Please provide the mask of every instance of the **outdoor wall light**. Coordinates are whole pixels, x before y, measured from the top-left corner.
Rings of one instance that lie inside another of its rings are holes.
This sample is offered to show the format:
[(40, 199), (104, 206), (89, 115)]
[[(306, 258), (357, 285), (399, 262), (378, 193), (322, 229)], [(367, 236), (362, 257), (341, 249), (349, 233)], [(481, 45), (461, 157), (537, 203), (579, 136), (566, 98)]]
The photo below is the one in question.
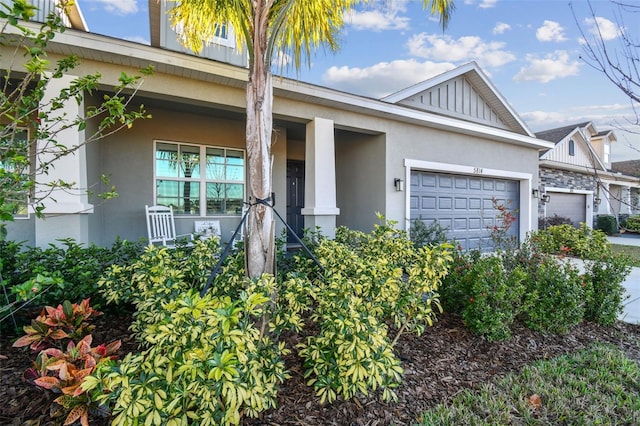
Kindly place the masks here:
[(594, 197), (593, 203), (595, 208), (596, 208), (600, 205), (601, 201), (601, 200), (598, 196)]
[(538, 197), (539, 199), (539, 189), (532, 189), (532, 194), (533, 198), (537, 199)]
[(541, 197), (541, 201), (544, 203), (548, 203), (550, 200), (550, 196), (549, 194), (545, 194)]
[(397, 191), (399, 192), (404, 191), (404, 180), (403, 180), (399, 178), (395, 178), (394, 181), (394, 186), (396, 190)]

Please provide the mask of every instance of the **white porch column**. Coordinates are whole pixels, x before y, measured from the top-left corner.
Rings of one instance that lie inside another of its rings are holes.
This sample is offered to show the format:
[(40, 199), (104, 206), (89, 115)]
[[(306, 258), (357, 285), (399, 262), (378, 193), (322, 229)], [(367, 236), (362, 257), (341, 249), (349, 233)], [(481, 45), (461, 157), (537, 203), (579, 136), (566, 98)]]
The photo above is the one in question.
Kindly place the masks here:
[(319, 226), (322, 234), (330, 238), (335, 237), (336, 217), (339, 213), (336, 203), (335, 143), (334, 138), (334, 125), (332, 120), (316, 118), (306, 125), (305, 172), (305, 206), (301, 211), (304, 216), (305, 228), (315, 230)]
[(597, 214), (608, 215), (612, 214), (612, 208), (611, 201), (613, 194), (610, 193), (610, 184), (606, 182), (600, 182), (602, 187), (599, 191), (599, 197), (601, 201), (598, 207)]
[(632, 214), (632, 207), (631, 202), (632, 204), (631, 195), (631, 188), (628, 186), (623, 186), (621, 190), (622, 203), (620, 209), (620, 213), (623, 214)]
[[(46, 194), (49, 189), (45, 184), (49, 182), (62, 181), (71, 184), (74, 189), (56, 189), (43, 201), (44, 207), (44, 218), (35, 218), (35, 242), (37, 246), (43, 247), (60, 238), (72, 238), (81, 243), (89, 243), (88, 214), (93, 212), (93, 205), (88, 203), (87, 185), (86, 149), (82, 145), (85, 141), (85, 132), (74, 127), (59, 131), (55, 136), (56, 142), (65, 146), (69, 149), (80, 146), (73, 154), (66, 155), (55, 161), (49, 169), (47, 174), (36, 175), (37, 184), (35, 189), (38, 194)], [(59, 95), (61, 90), (69, 87), (75, 76), (66, 75), (60, 78), (51, 79), (46, 89), (45, 95), (42, 101), (42, 108), (46, 111), (50, 100)], [(70, 99), (62, 109), (48, 112), (48, 117), (59, 117), (65, 115), (69, 122), (80, 116), (84, 116), (84, 101), (79, 104), (74, 99)], [(36, 161), (36, 165), (43, 161), (48, 161), (52, 158), (52, 154), (40, 154)], [(38, 144), (39, 150), (45, 146), (46, 142), (41, 140)]]

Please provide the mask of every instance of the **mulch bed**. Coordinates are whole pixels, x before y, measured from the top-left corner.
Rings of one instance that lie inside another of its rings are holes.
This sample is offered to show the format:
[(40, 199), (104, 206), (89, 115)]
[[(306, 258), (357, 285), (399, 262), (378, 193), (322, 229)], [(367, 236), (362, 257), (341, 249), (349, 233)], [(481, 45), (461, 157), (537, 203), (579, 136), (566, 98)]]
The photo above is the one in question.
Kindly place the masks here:
[[(598, 342), (607, 342), (623, 350), (627, 356), (640, 362), (640, 326), (619, 322), (611, 328), (583, 322), (565, 335), (543, 335), (518, 325), (514, 327), (512, 339), (502, 342), (489, 342), (468, 332), (460, 318), (449, 314), (439, 315), (439, 321), (420, 337), (405, 335), (399, 340), (396, 349), (403, 362), (405, 372), (402, 385), (397, 389), (398, 402), (382, 403), (378, 393), (348, 401), (338, 401), (330, 405), (320, 405), (311, 388), (306, 387), (300, 360), (293, 354), (287, 359), (292, 378), (280, 388), (278, 408), (264, 413), (260, 419), (245, 419), (245, 425), (412, 425), (425, 410), (439, 403), (449, 401), (466, 388), (475, 388), (497, 376), (516, 371), (533, 362), (580, 350)], [(3, 334), (0, 338), (0, 425), (55, 425), (49, 416), (50, 393), (27, 383), (22, 378), (22, 373), (31, 364), (29, 352), (11, 347), (11, 337)], [(127, 329), (129, 318), (102, 318), (98, 323), (94, 335), (94, 343), (108, 342), (117, 339), (123, 339), (123, 352), (136, 349)], [(90, 424), (100, 426), (110, 424), (107, 418), (93, 418)]]

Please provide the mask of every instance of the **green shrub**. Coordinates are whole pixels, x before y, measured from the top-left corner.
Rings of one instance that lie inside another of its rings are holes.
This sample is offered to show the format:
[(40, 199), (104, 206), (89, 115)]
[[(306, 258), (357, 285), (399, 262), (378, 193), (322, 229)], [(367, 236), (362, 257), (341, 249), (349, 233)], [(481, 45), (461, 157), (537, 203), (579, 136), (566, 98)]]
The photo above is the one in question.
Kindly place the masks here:
[(605, 233), (599, 230), (593, 230), (582, 223), (581, 228), (576, 228), (570, 225), (564, 225), (552, 226), (544, 230), (539, 230), (530, 237), (532, 244), (537, 245), (536, 249), (549, 254), (555, 254), (575, 256), (584, 259), (593, 259), (610, 252), (610, 247)]
[(481, 335), (492, 341), (507, 339), (511, 334), (510, 328), (521, 308), (526, 272), (521, 267), (510, 270), (505, 268), (501, 257), (496, 255), (484, 256), (478, 251), (467, 253), (460, 251), (454, 257), (454, 262), (450, 272), (445, 279), (440, 291), (444, 309), (462, 315), (466, 325), (474, 334)]
[[(401, 334), (408, 331), (419, 334), (435, 320), (434, 306), (439, 309), (437, 289), (446, 273), (451, 259), (448, 245), (416, 249), (405, 232), (394, 229), (392, 221), (376, 226), (370, 234), (339, 228), (336, 233), (336, 240), (321, 240), (315, 254), (324, 268), (324, 278), (314, 281), (315, 304), (311, 318), (320, 329), (319, 335), (310, 337), (298, 347), (306, 369), (305, 376), (323, 402), (331, 402), (339, 396), (345, 399), (380, 388), (384, 399), (396, 398), (392, 389), (400, 383), (401, 368), (399, 360), (393, 352), (393, 346)], [(393, 342), (389, 337), (386, 323), (393, 324), (396, 330)]]
[(428, 227), (424, 222), (421, 218), (413, 220), (409, 232), (410, 238), (417, 249), (424, 246), (430, 246), (442, 244), (447, 242), (447, 237), (446, 233), (448, 228), (442, 227), (439, 222), (433, 221)]
[(561, 216), (555, 214), (551, 217), (540, 217), (538, 221), (538, 229), (546, 229), (551, 226), (564, 225), (564, 224), (571, 225), (572, 223), (571, 219), (567, 217)]
[(585, 310), (585, 290), (586, 284), (583, 277), (575, 266), (568, 262), (563, 262), (547, 255), (541, 258), (539, 263), (529, 265), (533, 267), (527, 270), (522, 318), (525, 325), (531, 329), (548, 333), (564, 333), (582, 321)]
[(608, 235), (612, 235), (618, 232), (618, 225), (615, 217), (611, 215), (598, 215), (596, 221), (596, 229), (600, 230)]
[(625, 298), (626, 290), (623, 284), (631, 269), (629, 259), (623, 255), (611, 255), (606, 255), (599, 259), (587, 262), (585, 266), (586, 268), (585, 280), (589, 288), (585, 309), (585, 319), (601, 324), (608, 325), (613, 325), (619, 316), (623, 311), (623, 303), (627, 296)]
[(263, 312), (261, 307), (269, 300), (263, 293), (250, 290), (241, 293), (238, 299), (215, 297), (209, 294), (201, 298), (195, 290), (180, 293), (175, 299), (163, 303), (159, 310), (158, 320), (140, 332), (150, 344), (150, 348), (139, 354), (128, 354), (115, 371), (98, 373), (84, 382), (83, 390), (110, 389), (110, 393), (102, 395), (98, 400), (113, 403), (113, 425), (144, 424), (176, 425), (193, 423), (202, 425), (239, 424), (243, 413), (255, 418), (260, 412), (276, 406), (277, 387), (287, 376), (282, 358), (287, 352), (283, 344), (275, 344), (255, 326)]
[(443, 280), (439, 288), (440, 300), (444, 311), (461, 315), (468, 298), (468, 293), (470, 273), (475, 262), (481, 258), (482, 254), (479, 250), (463, 251), (460, 245), (453, 253), (451, 265), (450, 264), (449, 272)]
[(522, 297), (524, 290), (523, 282), (526, 275), (520, 268), (506, 272), (499, 258), (489, 257), (483, 259), (475, 265), (470, 274), (473, 279), (469, 291), (470, 295), (466, 302), (462, 315), (468, 328), (475, 334), (482, 335), (491, 341), (508, 339), (511, 335), (511, 326), (521, 309)]
[(626, 220), (625, 224), (625, 228), (632, 231), (640, 231), (640, 215), (632, 215), (634, 216), (629, 216)]
[(6, 295), (0, 305), (0, 320), (10, 317), (22, 307), (34, 307), (46, 305), (57, 305), (60, 300), (69, 300), (77, 303), (86, 298), (91, 298), (93, 306), (105, 310), (106, 302), (98, 291), (97, 281), (110, 265), (123, 265), (135, 259), (142, 251), (143, 244), (117, 240), (109, 249), (92, 245), (85, 247), (71, 239), (63, 239), (60, 246), (51, 245), (45, 249), (34, 247), (26, 247), (21, 243), (0, 240), (0, 268), (2, 283)]
[[(195, 338), (210, 332), (209, 340), (217, 338), (220, 326), (212, 316), (202, 324), (187, 323), (176, 315), (187, 307), (175, 307), (175, 300), (197, 301), (190, 288), (201, 289), (212, 267), (216, 256), (209, 255), (212, 249), (197, 243), (188, 258), (179, 250), (149, 247), (136, 263), (112, 267), (100, 282), (101, 291), (109, 302), (129, 302), (137, 306), (132, 330), (146, 349), (142, 357), (132, 356), (123, 362), (119, 375), (95, 374), (95, 387), (108, 389), (110, 377), (123, 385), (146, 383), (134, 391), (116, 390), (114, 398), (104, 397), (116, 403), (117, 423), (142, 415), (148, 422), (173, 423), (189, 416), (199, 422), (237, 423), (241, 412), (253, 415), (275, 404), (275, 386), (284, 376), (284, 368), (278, 361), (285, 352), (284, 347), (271, 342), (265, 336), (276, 338), (285, 330), (302, 331), (306, 321), (313, 321), (318, 331), (297, 348), (306, 368), (305, 375), (323, 402), (381, 389), (383, 398), (394, 399), (393, 389), (400, 381), (402, 369), (393, 349), (396, 339), (404, 332), (420, 333), (435, 320), (434, 308), (439, 309), (437, 289), (448, 270), (450, 246), (446, 245), (416, 249), (405, 232), (394, 229), (392, 223), (386, 222), (369, 234), (339, 228), (335, 241), (319, 238), (315, 241), (315, 255), (323, 267), (317, 265), (303, 254), (295, 255), (288, 263), (297, 267), (281, 274), (279, 283), (272, 277), (264, 277), (255, 283), (244, 276), (242, 252), (232, 257), (221, 269), (204, 299), (241, 307), (248, 295), (260, 295), (260, 306), (253, 308), (250, 323), (255, 329), (248, 330), (241, 319), (228, 324), (233, 343), (243, 347), (235, 349), (225, 346), (205, 347), (209, 358), (242, 349), (251, 359), (255, 347), (255, 357), (270, 366), (265, 373), (273, 374), (254, 385), (251, 381), (256, 371), (245, 374), (245, 370), (230, 378), (234, 385), (236, 400), (225, 394), (207, 394), (219, 404), (207, 403), (204, 410), (197, 412), (192, 398), (184, 398), (178, 411), (175, 404), (166, 411), (164, 401), (157, 410), (149, 405), (151, 392), (137, 403), (131, 399), (158, 385), (167, 396), (174, 391), (167, 379), (154, 379), (152, 387), (146, 381), (157, 368), (153, 360), (150, 368), (144, 363), (162, 356), (161, 365), (174, 363), (179, 370), (193, 368), (162, 338), (169, 330), (177, 336), (189, 335), (176, 348), (193, 346), (204, 352), (204, 344)], [(201, 375), (208, 378), (207, 367), (199, 364), (193, 367), (198, 380), (190, 376), (183, 380), (201, 383)], [(198, 303), (190, 314), (196, 322), (207, 308)], [(262, 336), (256, 341), (244, 341), (242, 335), (256, 335)], [(201, 388), (223, 385), (210, 380)], [(225, 308), (217, 306), (209, 309), (220, 315)], [(394, 327), (395, 339), (388, 337), (389, 325)], [(248, 394), (254, 395), (248, 400), (242, 398)], [(233, 368), (239, 371), (234, 360)]]

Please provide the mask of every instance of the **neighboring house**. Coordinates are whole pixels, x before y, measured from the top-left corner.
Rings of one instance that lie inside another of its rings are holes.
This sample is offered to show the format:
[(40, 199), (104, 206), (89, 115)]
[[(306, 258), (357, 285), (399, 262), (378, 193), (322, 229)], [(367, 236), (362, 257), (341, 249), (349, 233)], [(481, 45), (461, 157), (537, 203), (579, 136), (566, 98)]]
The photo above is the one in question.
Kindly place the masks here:
[(36, 15), (32, 20), (36, 22), (45, 22), (47, 17), (53, 12), (62, 18), (64, 25), (68, 27), (83, 31), (89, 31), (85, 20), (79, 7), (71, 2), (72, 4), (66, 7), (65, 11), (63, 13), (60, 7), (64, 1), (61, 0), (30, 0), (29, 3), (33, 4), (37, 9)]
[[(368, 232), (377, 221), (376, 211), (408, 230), (412, 220), (439, 221), (464, 248), (488, 247), (490, 230), (497, 222), (492, 199), (508, 206), (519, 216), (511, 232), (521, 240), (536, 226), (538, 206), (531, 189), (538, 188), (538, 159), (540, 150), (550, 149), (554, 144), (537, 139), (475, 63), (468, 64), (380, 100), (354, 95), (284, 78), (274, 78), (273, 190), (276, 196), (275, 208), (298, 231), (319, 227), (329, 236), (339, 224)], [(91, 195), (58, 194), (47, 205), (43, 219), (30, 216), (8, 224), (9, 238), (44, 247), (58, 238), (71, 237), (82, 243), (110, 244), (118, 237), (134, 241), (146, 237), (145, 204), (173, 204), (179, 233), (193, 232), (195, 220), (219, 219), (223, 239), (228, 239), (239, 222), (247, 191), (245, 139), (245, 91), (248, 69), (160, 47), (143, 45), (71, 29), (58, 36), (50, 45), (53, 54), (75, 53), (82, 61), (82, 69), (99, 70), (105, 79), (102, 89), (107, 93), (122, 71), (130, 73), (152, 64), (157, 72), (146, 80), (136, 99), (154, 116), (95, 144), (87, 145), (50, 172), (48, 178), (79, 182), (88, 187), (106, 173), (116, 187), (120, 197), (104, 202)], [(82, 113), (103, 93), (97, 92), (80, 104), (70, 102), (66, 112), (71, 116)], [(83, 142), (84, 132), (68, 131), (59, 136), (69, 146)], [(164, 40), (155, 34), (162, 17), (151, 0), (152, 40)], [(2, 54), (2, 67), (8, 67), (7, 58)]]
[(640, 178), (640, 160), (628, 160), (626, 161), (612, 162), (612, 169), (614, 172), (618, 172), (626, 175), (638, 177)]
[(612, 144), (616, 142), (615, 133), (611, 130), (598, 132), (592, 122), (583, 122), (536, 133), (537, 138), (555, 143), (554, 148), (541, 154), (540, 159), (539, 215), (541, 219), (557, 216), (569, 218), (576, 227), (583, 222), (590, 226), (598, 215), (629, 215), (638, 209), (637, 196), (640, 186), (640, 179), (612, 171), (610, 159)]

